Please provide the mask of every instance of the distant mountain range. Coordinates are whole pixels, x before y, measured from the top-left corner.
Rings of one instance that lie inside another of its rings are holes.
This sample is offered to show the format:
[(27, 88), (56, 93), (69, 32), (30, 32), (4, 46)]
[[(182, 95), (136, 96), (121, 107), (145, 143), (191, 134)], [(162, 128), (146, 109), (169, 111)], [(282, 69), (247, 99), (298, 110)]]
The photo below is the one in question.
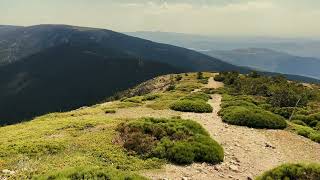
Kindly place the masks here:
[(236, 65), (249, 67), (263, 71), (268, 71), (289, 74), (293, 74), (320, 79), (320, 40), (294, 39), (272, 38), (259, 38), (213, 37), (176, 33), (156, 32), (134, 32), (128, 34), (158, 42), (167, 43), (195, 50), (200, 52), (222, 60), (229, 63)]
[(138, 32), (131, 32), (125, 33), (132, 36), (143, 38), (157, 42), (166, 43), (178, 46), (196, 50), (200, 51), (215, 50), (231, 50), (236, 49), (259, 48), (264, 48), (282, 52), (288, 53), (295, 56), (310, 57), (320, 58), (320, 39), (292, 38), (284, 38), (262, 37), (228, 37), (208, 36), (188, 34), (167, 32), (159, 32), (142, 31)]
[(227, 51), (222, 51), (214, 50), (203, 52), (205, 54), (218, 58), (235, 65), (244, 66), (250, 67), (262, 71), (266, 71), (283, 73), (288, 74), (294, 74), (311, 77), (315, 78), (320, 79), (320, 59), (315, 58), (294, 56), (290, 55), (286, 53), (279, 52), (268, 49), (252, 48), (247, 49), (239, 49)]
[(49, 112), (64, 111), (87, 105), (96, 104), (117, 92), (128, 88), (153, 77), (164, 74), (192, 71), (226, 71), (235, 70), (243, 72), (249, 72), (247, 68), (238, 67), (195, 51), (170, 45), (157, 43), (107, 30), (61, 25), (39, 25), (27, 27), (1, 26), (0, 33), (0, 124), (11, 124)]

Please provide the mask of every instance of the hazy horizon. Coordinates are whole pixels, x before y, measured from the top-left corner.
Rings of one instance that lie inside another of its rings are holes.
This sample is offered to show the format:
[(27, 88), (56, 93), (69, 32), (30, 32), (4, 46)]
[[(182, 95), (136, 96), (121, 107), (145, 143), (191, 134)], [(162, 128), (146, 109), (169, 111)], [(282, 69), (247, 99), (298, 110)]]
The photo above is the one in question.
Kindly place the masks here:
[(116, 1), (106, 0), (93, 0), (89, 1), (85, 0), (69, 1), (58, 0), (54, 1), (32, 0), (25, 1), (21, 0), (1, 0), (0, 13), (0, 24), (7, 25), (18, 25), (27, 26), (41, 24), (64, 24), (100, 28), (123, 32), (151, 31), (156, 32), (172, 32), (199, 35), (212, 36), (257, 37), (307, 38), (320, 38), (320, 25), (315, 20), (320, 18), (320, 1), (312, 0), (284, 0), (280, 1), (272, 0), (200, 0), (196, 1), (188, 0), (120, 0)]

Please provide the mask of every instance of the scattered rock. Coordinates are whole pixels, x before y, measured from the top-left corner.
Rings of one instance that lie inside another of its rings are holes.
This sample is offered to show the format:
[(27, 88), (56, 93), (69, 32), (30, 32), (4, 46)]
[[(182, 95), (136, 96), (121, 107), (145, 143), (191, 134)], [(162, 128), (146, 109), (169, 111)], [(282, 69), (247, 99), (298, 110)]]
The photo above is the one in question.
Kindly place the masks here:
[(240, 160), (236, 157), (232, 157), (232, 159), (238, 163), (240, 163)]
[(231, 171), (238, 172), (239, 170), (239, 168), (235, 165), (230, 165), (229, 168)]
[(253, 179), (250, 175), (249, 177), (248, 175), (247, 180), (253, 180)]
[(231, 175), (227, 176), (232, 179), (234, 177)]
[(221, 167), (219, 166), (214, 166), (214, 170), (219, 171), (217, 172), (221, 171)]
[(267, 141), (265, 144), (265, 147), (275, 149), (275, 147), (269, 143)]
[(191, 180), (187, 177), (182, 177), (182, 180)]
[(2, 169), (2, 173), (7, 175), (11, 175), (15, 174), (15, 171), (7, 170), (9, 169), (4, 169), (3, 171)]

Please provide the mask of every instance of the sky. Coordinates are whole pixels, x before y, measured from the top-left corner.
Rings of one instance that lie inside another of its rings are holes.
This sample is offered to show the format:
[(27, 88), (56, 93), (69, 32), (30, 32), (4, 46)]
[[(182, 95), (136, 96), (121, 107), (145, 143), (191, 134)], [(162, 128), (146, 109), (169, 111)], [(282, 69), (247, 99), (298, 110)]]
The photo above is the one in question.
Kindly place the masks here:
[(65, 24), (109, 29), (122, 32), (145, 31), (157, 31), (186, 33), (206, 35), (225, 36), (262, 36), (285, 37), (320, 37), (320, 0), (0, 0), (0, 24), (5, 25), (22, 25), (26, 26), (40, 24)]

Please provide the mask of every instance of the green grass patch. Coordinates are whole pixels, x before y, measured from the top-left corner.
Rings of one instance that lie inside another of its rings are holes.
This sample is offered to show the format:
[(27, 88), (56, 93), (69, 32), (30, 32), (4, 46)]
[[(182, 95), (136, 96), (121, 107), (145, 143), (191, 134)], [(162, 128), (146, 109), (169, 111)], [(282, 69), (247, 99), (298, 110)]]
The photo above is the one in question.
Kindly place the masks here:
[(291, 123), (290, 124), (289, 129), (297, 134), (305, 137), (310, 139), (315, 142), (320, 143), (320, 131), (318, 130), (316, 130), (310, 127), (297, 124)]
[(190, 100), (179, 100), (172, 104), (171, 104), (170, 108), (173, 110), (177, 111), (186, 112), (205, 113), (209, 113), (213, 111), (213, 108), (207, 103), (203, 101), (199, 100), (194, 101)]
[(116, 169), (106, 168), (83, 167), (78, 167), (76, 168), (72, 168), (65, 170), (56, 172), (48, 173), (48, 175), (44, 175), (36, 177), (33, 179), (40, 180), (91, 180), (110, 180), (108, 179), (117, 180), (144, 180), (148, 179), (137, 175), (133, 173), (120, 171)]
[(223, 149), (217, 142), (210, 138), (210, 135), (197, 123), (191, 120), (173, 119), (163, 119), (146, 118), (126, 122), (117, 127), (123, 142), (123, 146), (127, 149), (129, 153), (137, 155), (143, 158), (149, 158), (156, 157), (161, 159), (165, 159), (171, 162), (179, 164), (189, 164), (193, 162), (206, 162), (214, 164), (217, 163), (222, 162), (224, 156)]
[[(148, 169), (160, 168), (164, 162), (157, 159), (143, 159), (133, 156), (128, 155), (125, 149), (118, 143), (116, 127), (126, 120), (118, 119), (113, 119), (105, 115), (103, 109), (113, 107), (116, 103), (101, 105), (90, 108), (85, 108), (65, 113), (54, 113), (39, 117), (32, 121), (10, 126), (0, 127), (0, 169), (7, 169), (17, 171), (14, 175), (9, 177), (9, 179), (31, 179), (36, 175), (48, 175), (52, 172), (59, 172), (76, 167), (85, 167), (93, 165), (99, 169), (112, 168), (128, 173)], [(125, 104), (132, 102), (120, 102)]]
[(266, 172), (261, 176), (256, 179), (258, 180), (319, 180), (320, 176), (320, 165), (318, 164), (285, 164)]

